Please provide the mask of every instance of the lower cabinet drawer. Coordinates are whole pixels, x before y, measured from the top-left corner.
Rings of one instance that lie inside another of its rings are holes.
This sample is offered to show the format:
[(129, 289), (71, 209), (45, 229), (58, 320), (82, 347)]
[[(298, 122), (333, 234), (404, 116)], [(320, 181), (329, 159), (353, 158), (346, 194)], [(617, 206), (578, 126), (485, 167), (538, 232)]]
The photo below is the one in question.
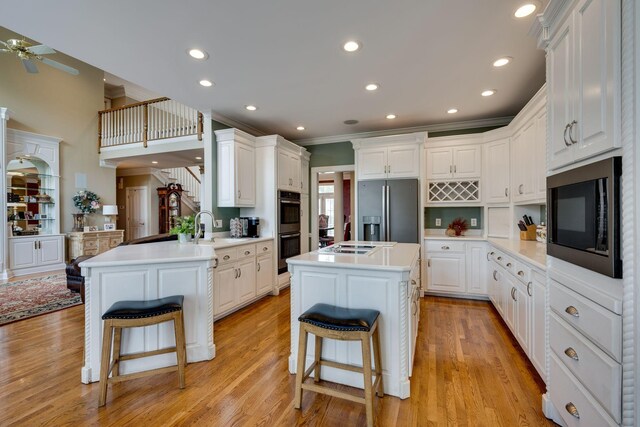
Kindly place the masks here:
[(98, 254), (98, 249), (96, 248), (94, 249), (86, 249), (83, 251), (83, 255), (94, 256)]
[(464, 242), (459, 242), (443, 240), (444, 241), (427, 241), (426, 245), (426, 253), (437, 252), (465, 252), (466, 246)]
[(118, 246), (121, 242), (122, 244), (122, 239), (118, 237), (116, 238), (111, 238), (110, 241), (109, 245), (111, 249), (112, 248)]
[(259, 256), (263, 254), (269, 253), (273, 251), (273, 241), (266, 241), (256, 244), (256, 255)]
[(619, 426), (600, 405), (589, 392), (571, 373), (556, 356), (552, 353), (550, 359), (550, 377), (552, 384), (550, 391), (551, 400), (559, 414), (566, 423), (568, 427), (591, 426)]
[(236, 248), (231, 248), (227, 249), (220, 249), (215, 251), (218, 258), (218, 263), (221, 264), (235, 261), (237, 258), (237, 252)]
[(97, 249), (98, 247), (98, 243), (97, 239), (93, 239), (89, 240), (83, 240), (83, 247), (85, 252), (88, 250), (93, 249)]
[(256, 245), (243, 245), (245, 246), (238, 247), (237, 250), (237, 255), (238, 259), (244, 258), (257, 255), (256, 254)]
[[(589, 391), (616, 421), (621, 422), (621, 366), (592, 343), (579, 332), (558, 317), (555, 313), (550, 313), (549, 336), (551, 349), (564, 364)], [(555, 378), (553, 382), (555, 387)]]

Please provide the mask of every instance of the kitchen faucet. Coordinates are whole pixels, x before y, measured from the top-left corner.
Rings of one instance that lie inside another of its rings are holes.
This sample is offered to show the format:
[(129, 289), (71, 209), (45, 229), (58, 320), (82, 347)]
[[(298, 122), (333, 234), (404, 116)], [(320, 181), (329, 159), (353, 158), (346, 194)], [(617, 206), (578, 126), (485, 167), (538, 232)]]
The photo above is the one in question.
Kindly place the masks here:
[(211, 217), (212, 221), (212, 227), (215, 227), (215, 218), (212, 212), (208, 210), (201, 210), (201, 211), (197, 213), (194, 219), (196, 226), (194, 241), (194, 244), (198, 244), (200, 237), (200, 224), (199, 220), (200, 216), (204, 213), (208, 214)]

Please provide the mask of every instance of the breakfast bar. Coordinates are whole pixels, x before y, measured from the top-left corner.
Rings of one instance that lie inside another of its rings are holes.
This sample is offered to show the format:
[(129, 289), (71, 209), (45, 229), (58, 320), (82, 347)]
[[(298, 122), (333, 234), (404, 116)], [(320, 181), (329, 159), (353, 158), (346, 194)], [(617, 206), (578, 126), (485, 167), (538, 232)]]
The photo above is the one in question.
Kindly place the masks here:
[[(289, 371), (296, 374), (299, 326), (298, 317), (317, 302), (341, 307), (374, 309), (380, 312), (379, 324), (384, 384), (384, 393), (406, 399), (410, 394), (410, 383), (419, 318), (420, 245), (389, 242), (350, 242), (341, 243), (288, 259), (288, 267), (291, 274), (291, 351), (289, 359)], [(362, 351), (358, 342), (348, 342), (326, 339), (321, 351), (323, 359), (341, 363), (362, 366)], [(327, 367), (322, 369), (321, 378), (333, 382), (363, 388), (362, 374)], [(306, 367), (314, 361), (314, 340), (310, 339), (307, 348)]]

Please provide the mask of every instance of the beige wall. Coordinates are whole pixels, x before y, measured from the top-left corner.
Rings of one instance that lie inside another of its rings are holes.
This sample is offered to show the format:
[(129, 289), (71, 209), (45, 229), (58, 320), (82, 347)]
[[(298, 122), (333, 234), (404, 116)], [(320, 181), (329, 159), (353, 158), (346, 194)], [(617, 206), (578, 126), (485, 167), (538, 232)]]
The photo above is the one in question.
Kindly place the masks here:
[(111, 98), (111, 108), (119, 108), (128, 105), (137, 103), (140, 102), (132, 98), (126, 96), (122, 96), (122, 97)]
[[(103, 71), (59, 53), (50, 56), (56, 60), (79, 70), (80, 75), (74, 76), (58, 70), (41, 63), (37, 63), (40, 73), (31, 75), (25, 71), (21, 63), (15, 56), (3, 53), (0, 56), (0, 107), (8, 107), (12, 114), (7, 127), (62, 138), (60, 148), (61, 182), (61, 193), (57, 199), (61, 209), (61, 231), (66, 232), (72, 229), (72, 215), (75, 211), (73, 206), (72, 197), (77, 190), (75, 186), (75, 173), (84, 173), (87, 177), (87, 188), (100, 196), (102, 204), (113, 204), (115, 200), (115, 169), (99, 168), (99, 156), (97, 150), (97, 112), (103, 108), (104, 87), (103, 78)], [(88, 225), (103, 225), (103, 216), (97, 213), (89, 216)], [(0, 27), (0, 41), (20, 36)]]

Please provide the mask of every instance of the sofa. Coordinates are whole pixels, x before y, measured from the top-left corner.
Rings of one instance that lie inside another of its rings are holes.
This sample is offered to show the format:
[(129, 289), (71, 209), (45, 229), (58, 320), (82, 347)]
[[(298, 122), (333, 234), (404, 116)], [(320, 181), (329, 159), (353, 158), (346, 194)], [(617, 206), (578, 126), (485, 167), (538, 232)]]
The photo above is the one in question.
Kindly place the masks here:
[[(85, 302), (84, 278), (81, 273), (80, 263), (92, 257), (92, 255), (83, 255), (69, 261), (66, 267), (67, 288), (73, 292), (79, 292), (83, 303)], [(158, 234), (135, 239), (121, 243), (119, 246), (132, 245), (170, 241), (176, 241), (178, 236), (165, 233), (166, 234)]]

